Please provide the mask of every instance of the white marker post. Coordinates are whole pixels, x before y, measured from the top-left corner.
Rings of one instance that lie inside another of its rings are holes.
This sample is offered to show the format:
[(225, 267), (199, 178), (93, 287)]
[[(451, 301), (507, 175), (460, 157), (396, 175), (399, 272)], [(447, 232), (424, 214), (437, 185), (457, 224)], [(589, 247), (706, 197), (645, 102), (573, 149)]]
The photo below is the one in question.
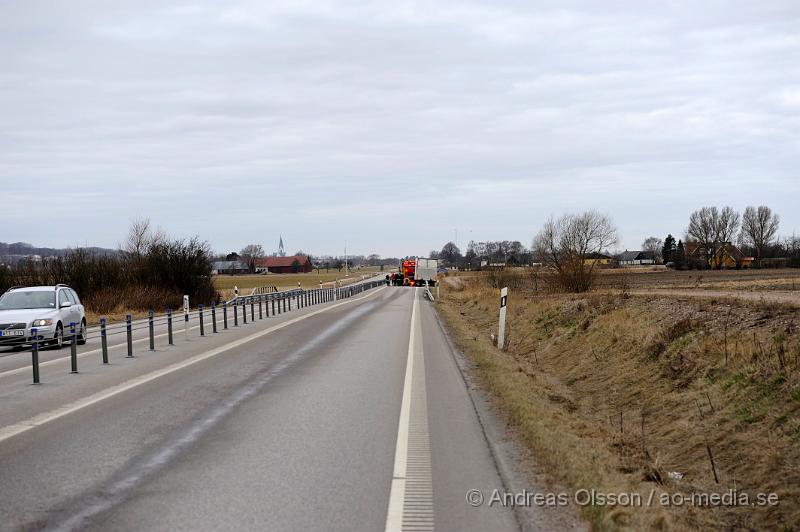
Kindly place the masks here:
[(501, 288), (500, 307), (499, 321), (498, 340), (498, 348), (504, 351), (505, 329), (506, 311), (508, 292), (508, 287)]
[(184, 323), (185, 332), (185, 336), (188, 341), (189, 338), (188, 326), (189, 324), (189, 296), (184, 294), (183, 299)]

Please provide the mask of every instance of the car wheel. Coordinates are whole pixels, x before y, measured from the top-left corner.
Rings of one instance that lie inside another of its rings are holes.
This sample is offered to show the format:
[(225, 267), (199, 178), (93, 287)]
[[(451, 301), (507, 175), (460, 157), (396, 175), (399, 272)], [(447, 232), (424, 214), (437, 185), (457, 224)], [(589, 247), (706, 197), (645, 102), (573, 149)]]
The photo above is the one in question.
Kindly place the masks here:
[(59, 322), (56, 327), (56, 330), (54, 336), (53, 345), (55, 349), (61, 349), (63, 346), (64, 340), (63, 325)]
[(78, 345), (85, 345), (87, 341), (87, 330), (86, 323), (85, 319), (81, 321), (80, 327), (79, 334), (77, 342)]

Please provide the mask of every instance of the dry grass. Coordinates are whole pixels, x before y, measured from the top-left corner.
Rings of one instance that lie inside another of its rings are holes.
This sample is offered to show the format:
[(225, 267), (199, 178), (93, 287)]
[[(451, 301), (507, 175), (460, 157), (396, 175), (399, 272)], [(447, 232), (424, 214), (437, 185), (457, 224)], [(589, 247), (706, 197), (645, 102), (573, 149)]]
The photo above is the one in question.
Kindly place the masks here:
[[(327, 283), (340, 279), (345, 279), (345, 273), (334, 270), (327, 272), (323, 270), (319, 273), (315, 272), (294, 274), (238, 275), (222, 275), (214, 276), (214, 284), (216, 289), (225, 294), (236, 286), (240, 289), (240, 293), (244, 290), (250, 291), (254, 288), (264, 286), (276, 286), (279, 290), (292, 288), (296, 288), (299, 281), (302, 288), (310, 289), (318, 288), (320, 282)], [(344, 284), (360, 280), (362, 275), (373, 276), (378, 272), (378, 268), (365, 268), (350, 271)]]
[[(646, 501), (651, 489), (667, 493), (723, 492), (734, 486), (749, 493), (774, 492), (780, 496), (780, 506), (759, 508), (636, 508), (586, 507), (583, 513), (596, 529), (796, 529), (800, 514), (800, 311), (790, 307), (756, 308), (740, 302), (680, 301), (668, 298), (627, 298), (622, 294), (572, 296), (540, 294), (528, 300), (512, 292), (508, 309), (509, 352), (493, 349), (489, 335), (496, 327), (497, 292), (475, 277), (444, 284), (438, 306), (457, 344), (471, 358), (495, 402), (539, 461), (559, 481), (574, 489), (585, 488), (610, 492), (639, 491)], [(715, 482), (706, 446), (711, 449), (720, 483)], [(683, 480), (669, 479), (668, 472), (682, 472)]]

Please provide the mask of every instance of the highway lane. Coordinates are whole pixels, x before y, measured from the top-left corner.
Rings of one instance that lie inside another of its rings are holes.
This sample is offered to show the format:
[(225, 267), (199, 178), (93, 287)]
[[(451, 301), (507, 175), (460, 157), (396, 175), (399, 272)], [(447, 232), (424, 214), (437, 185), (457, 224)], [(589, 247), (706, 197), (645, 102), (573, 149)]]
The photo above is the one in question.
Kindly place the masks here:
[[(411, 529), (466, 530), (518, 530), (515, 516), (510, 509), (467, 506), (466, 490), (503, 486), (459, 372), (429, 305), (414, 288), (378, 288), (327, 308), (315, 307), (284, 317), (285, 326), (266, 320), (212, 338), (198, 339), (109, 367), (90, 367), (79, 375), (62, 375), (43, 387), (0, 382), (0, 524), (9, 529), (318, 530), (382, 530), (391, 525), (391, 500), (395, 500), (399, 449), (405, 448), (401, 526)], [(23, 425), (36, 411), (45, 412), (194, 359), (215, 350), (223, 350), (2, 440), (3, 427)], [(401, 446), (403, 428), (405, 419), (407, 445)]]

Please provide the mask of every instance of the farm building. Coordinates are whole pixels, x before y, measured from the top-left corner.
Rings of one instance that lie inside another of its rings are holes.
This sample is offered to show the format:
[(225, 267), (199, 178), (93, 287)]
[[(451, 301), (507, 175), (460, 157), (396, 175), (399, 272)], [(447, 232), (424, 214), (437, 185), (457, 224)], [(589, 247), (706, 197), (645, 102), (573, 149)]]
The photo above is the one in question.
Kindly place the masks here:
[(650, 265), (655, 264), (655, 259), (651, 253), (642, 251), (629, 251), (627, 250), (618, 256), (619, 265), (625, 266), (636, 265)]
[(255, 269), (257, 273), (307, 273), (313, 271), (313, 266), (308, 256), (296, 255), (294, 256), (287, 256), (283, 257), (279, 256), (266, 257), (255, 261)]
[(583, 261), (585, 265), (590, 266), (608, 266), (612, 264), (613, 258), (610, 256), (601, 253), (591, 252), (593, 253), (588, 253), (583, 256)]
[[(730, 242), (719, 242), (714, 244), (715, 251), (710, 261), (710, 267), (713, 269), (723, 269), (748, 268), (754, 261), (754, 257), (745, 256), (741, 250)], [(687, 261), (693, 261), (706, 263), (708, 254), (704, 246), (695, 242), (685, 242), (685, 252)]]
[(212, 263), (212, 275), (232, 275), (252, 273), (248, 264), (241, 261), (217, 261)]

